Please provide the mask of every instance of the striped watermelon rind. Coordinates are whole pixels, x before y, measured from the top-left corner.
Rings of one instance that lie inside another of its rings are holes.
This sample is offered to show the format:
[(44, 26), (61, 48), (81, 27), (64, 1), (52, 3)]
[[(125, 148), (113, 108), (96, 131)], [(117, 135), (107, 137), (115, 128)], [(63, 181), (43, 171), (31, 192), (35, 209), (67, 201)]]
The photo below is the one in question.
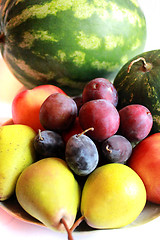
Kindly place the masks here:
[(139, 6), (136, 0), (111, 0), (54, 0), (2, 0), (0, 12), (1, 16), (1, 33), (5, 35), (5, 40), (1, 47), (2, 56), (15, 76), (28, 88), (43, 84), (54, 84), (66, 91), (74, 94), (80, 92), (83, 88), (86, 82), (96, 77), (108, 77), (114, 73), (126, 62), (134, 55), (140, 53), (144, 49), (146, 38), (146, 23), (144, 15)]
[[(118, 107), (116, 108), (120, 109), (130, 104), (141, 104), (148, 108), (151, 113), (153, 118), (153, 122), (152, 133), (160, 132), (160, 87), (159, 89), (160, 81), (160, 49), (144, 52), (136, 56), (126, 63), (119, 71), (115, 78), (113, 83), (118, 93), (119, 98)], [(144, 63), (140, 59), (140, 61), (134, 63), (131, 67), (128, 74), (128, 68), (132, 61), (139, 59), (140, 58), (144, 58), (146, 62), (151, 67), (147, 72), (143, 67)]]

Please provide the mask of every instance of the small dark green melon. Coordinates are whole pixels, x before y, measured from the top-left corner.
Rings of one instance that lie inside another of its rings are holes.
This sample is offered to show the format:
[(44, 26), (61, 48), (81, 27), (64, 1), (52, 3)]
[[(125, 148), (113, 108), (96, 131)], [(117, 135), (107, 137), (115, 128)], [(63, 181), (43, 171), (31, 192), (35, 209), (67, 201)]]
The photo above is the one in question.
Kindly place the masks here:
[(126, 63), (120, 70), (114, 80), (114, 85), (117, 90), (119, 97), (118, 110), (130, 104), (141, 104), (145, 106), (150, 110), (153, 117), (153, 125), (152, 132), (155, 133), (160, 131), (160, 49), (149, 51), (136, 56)]

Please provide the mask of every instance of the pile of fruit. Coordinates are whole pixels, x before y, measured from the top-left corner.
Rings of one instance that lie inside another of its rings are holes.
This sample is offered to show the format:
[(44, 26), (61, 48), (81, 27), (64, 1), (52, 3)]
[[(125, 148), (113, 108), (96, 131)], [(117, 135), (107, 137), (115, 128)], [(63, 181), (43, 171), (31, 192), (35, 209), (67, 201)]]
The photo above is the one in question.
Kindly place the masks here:
[[(69, 239), (71, 240), (73, 231), (83, 219), (90, 227), (99, 229), (118, 228), (128, 225), (136, 219), (144, 208), (147, 200), (160, 205), (159, 168), (160, 164), (159, 155), (160, 133), (152, 134), (153, 120), (152, 114), (148, 108), (141, 104), (129, 104), (119, 110), (119, 94), (113, 83), (104, 78), (95, 78), (86, 84), (80, 96), (70, 97), (61, 89), (52, 85), (42, 85), (29, 90), (25, 90), (17, 94), (12, 103), (12, 122), (7, 123), (0, 127), (0, 200), (5, 201), (15, 194), (18, 201), (24, 210), (50, 228), (60, 230), (67, 230)], [(78, 213), (82, 216), (77, 219)]]
[[(4, 201), (15, 195), (22, 208), (32, 216), (51, 229), (64, 230), (68, 231), (68, 239), (73, 239), (72, 233), (83, 219), (92, 228), (101, 229), (118, 228), (128, 225), (138, 217), (144, 208), (147, 200), (160, 205), (160, 186), (159, 182), (160, 170), (160, 133), (159, 82), (160, 50), (144, 53), (127, 62), (130, 58), (143, 51), (146, 39), (146, 23), (144, 15), (136, 1), (124, 1), (56, 0), (37, 0), (36, 4), (26, 0), (22, 1), (0, 0), (0, 48), (2, 56), (15, 77), (31, 90), (26, 90), (16, 95), (12, 103), (12, 120), (0, 127), (0, 201)], [(108, 80), (111, 74), (115, 74), (124, 63), (126, 63), (118, 73), (113, 84)], [(75, 95), (79, 96), (72, 97), (67, 94)]]

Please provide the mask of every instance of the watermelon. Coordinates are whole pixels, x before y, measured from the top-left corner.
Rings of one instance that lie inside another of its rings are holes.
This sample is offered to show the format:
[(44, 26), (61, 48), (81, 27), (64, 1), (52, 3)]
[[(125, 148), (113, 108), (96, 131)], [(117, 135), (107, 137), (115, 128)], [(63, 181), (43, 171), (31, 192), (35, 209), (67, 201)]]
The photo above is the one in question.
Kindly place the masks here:
[(136, 0), (42, 0), (1, 0), (0, 9), (0, 18), (1, 23), (0, 28), (0, 46), (2, 55), (9, 68), (19, 81), (20, 81), (28, 88), (43, 84), (52, 84), (61, 88), (72, 95), (78, 94), (89, 80), (98, 77), (103, 77), (108, 78), (117, 72), (119, 68), (133, 56), (143, 51), (146, 39), (146, 24), (145, 17)]
[(117, 108), (120, 109), (130, 104), (141, 104), (148, 108), (152, 114), (153, 120), (153, 125), (151, 133), (160, 132), (160, 49), (155, 49), (157, 50), (153, 50), (145, 52), (136, 56), (126, 63), (119, 71), (113, 83), (118, 93), (119, 100)]

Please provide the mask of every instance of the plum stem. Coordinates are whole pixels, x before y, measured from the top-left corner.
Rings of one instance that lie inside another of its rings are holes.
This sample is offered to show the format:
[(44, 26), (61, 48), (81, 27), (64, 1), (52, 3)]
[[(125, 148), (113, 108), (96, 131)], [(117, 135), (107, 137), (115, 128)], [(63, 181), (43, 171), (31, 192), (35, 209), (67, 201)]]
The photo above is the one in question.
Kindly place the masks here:
[(44, 139), (41, 134), (41, 130), (39, 128), (38, 132), (40, 140), (43, 141)]
[(89, 128), (83, 131), (82, 133), (78, 134), (78, 138), (79, 137), (89, 131), (94, 131), (94, 128), (92, 127), (90, 128)]
[(139, 61), (142, 61), (143, 63), (143, 71), (146, 72), (151, 70), (152, 68), (152, 64), (151, 63), (147, 63), (145, 59), (146, 58), (140, 57), (132, 61), (131, 62), (128, 67), (128, 73), (129, 73), (131, 68), (133, 64)]
[(63, 217), (60, 221), (64, 226), (67, 232), (68, 236), (68, 240), (74, 240), (72, 234), (72, 230), (70, 230), (64, 218)]
[(78, 219), (77, 220), (70, 229), (70, 231), (74, 232), (72, 231), (76, 230), (74, 229), (77, 228), (80, 224), (85, 218), (86, 217), (82, 216)]
[(109, 145), (107, 145), (106, 148), (107, 151), (111, 153), (113, 152), (111, 151), (113, 150), (109, 149)]

